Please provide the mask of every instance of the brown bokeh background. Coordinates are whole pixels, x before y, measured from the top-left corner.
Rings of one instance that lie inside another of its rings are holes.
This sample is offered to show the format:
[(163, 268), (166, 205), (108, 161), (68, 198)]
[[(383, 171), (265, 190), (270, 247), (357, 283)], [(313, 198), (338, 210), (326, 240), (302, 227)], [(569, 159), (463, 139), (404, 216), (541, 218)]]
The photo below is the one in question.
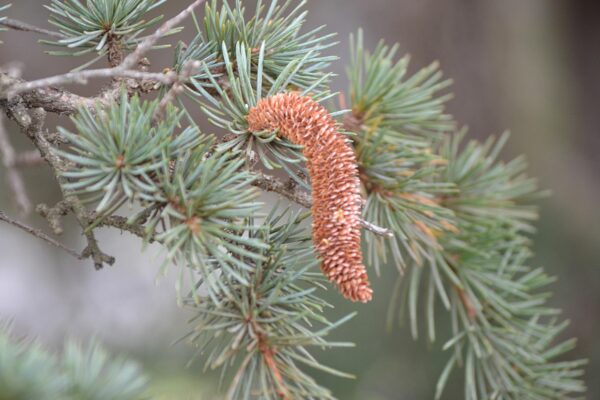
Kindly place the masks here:
[[(455, 99), (448, 106), (460, 124), (468, 125), (472, 136), (481, 138), (510, 129), (513, 137), (504, 157), (525, 153), (530, 161), (530, 172), (554, 195), (541, 203), (541, 218), (535, 238), (536, 264), (542, 265), (559, 278), (552, 288), (555, 295), (551, 303), (564, 309), (564, 316), (573, 321), (566, 335), (579, 337), (579, 344), (572, 356), (590, 359), (586, 377), (589, 387), (588, 399), (600, 399), (600, 342), (596, 337), (600, 327), (600, 211), (600, 111), (600, 4), (584, 0), (419, 0), (310, 0), (307, 28), (327, 24), (326, 30), (338, 32), (339, 45), (330, 50), (342, 58), (331, 68), (339, 74), (334, 83), (336, 90), (345, 90), (344, 67), (348, 60), (348, 35), (363, 26), (367, 45), (372, 48), (381, 37), (390, 43), (400, 42), (402, 51), (412, 53), (412, 71), (439, 59), (447, 77), (453, 78)], [(50, 346), (59, 346), (65, 337), (85, 338), (96, 334), (115, 351), (125, 351), (144, 362), (154, 377), (153, 389), (165, 399), (213, 399), (216, 385), (214, 375), (202, 373), (199, 361), (187, 370), (183, 368), (189, 350), (185, 345), (167, 346), (185, 331), (186, 312), (175, 307), (172, 277), (156, 278), (160, 263), (159, 250), (151, 247), (140, 256), (141, 245), (137, 240), (114, 232), (103, 232), (100, 238), (104, 249), (118, 258), (115, 267), (95, 273), (89, 264), (77, 262), (8, 226), (0, 225), (0, 318), (13, 318), (16, 331), (38, 337)], [(376, 300), (367, 306), (348, 305), (333, 296), (337, 316), (357, 308), (360, 314), (336, 334), (334, 339), (356, 341), (356, 349), (329, 351), (321, 357), (327, 364), (358, 374), (358, 380), (348, 381), (317, 375), (340, 399), (430, 399), (447, 355), (440, 352), (441, 343), (412, 342), (405, 326), (386, 331), (384, 321), (392, 270), (375, 280)], [(32, 79), (62, 72), (77, 65), (78, 60), (46, 56), (34, 33), (4, 32), (0, 55), (0, 66), (13, 61), (22, 62), (24, 79)], [(59, 197), (50, 172), (42, 168), (25, 172), (31, 198), (37, 203), (54, 203)], [(14, 0), (9, 16), (46, 27), (47, 12), (39, 0)], [(0, 180), (0, 208), (16, 216), (3, 176)], [(444, 399), (461, 398), (462, 381), (455, 372)], [(171, 62), (170, 51), (152, 54), (153, 65), (158, 71)], [(170, 0), (161, 10), (170, 17), (189, 2)], [(77, 229), (73, 225), (63, 240), (74, 246), (82, 246)], [(19, 149), (29, 147), (10, 124), (11, 136)], [(82, 94), (93, 94), (99, 84), (74, 88)], [(41, 218), (30, 215), (28, 222), (44, 228)], [(189, 26), (180, 38), (187, 41), (194, 32)], [(55, 124), (58, 118), (50, 117), (49, 124)]]

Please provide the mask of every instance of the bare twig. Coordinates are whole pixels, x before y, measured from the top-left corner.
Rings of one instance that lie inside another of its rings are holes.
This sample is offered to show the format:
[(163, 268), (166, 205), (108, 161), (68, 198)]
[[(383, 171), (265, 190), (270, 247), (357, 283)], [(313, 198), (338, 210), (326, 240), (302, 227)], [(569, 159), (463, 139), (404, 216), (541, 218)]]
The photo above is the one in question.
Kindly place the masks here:
[(191, 78), (200, 67), (201, 63), (200, 61), (191, 61), (184, 64), (181, 71), (178, 75), (177, 78), (169, 90), (162, 98), (156, 109), (152, 118), (153, 122), (156, 123), (163, 117), (168, 105), (184, 90), (184, 84), (182, 84)]
[(61, 85), (69, 83), (87, 84), (90, 79), (97, 78), (113, 78), (118, 77), (142, 80), (153, 80), (168, 85), (172, 84), (176, 78), (176, 73), (172, 72), (166, 74), (160, 73), (145, 72), (129, 69), (122, 68), (122, 65), (114, 68), (105, 68), (86, 70), (63, 74), (18, 84), (9, 88), (6, 95), (9, 98), (15, 95), (37, 89)]
[(19, 126), (23, 132), (29, 137), (45, 159), (52, 168), (58, 182), (63, 195), (64, 201), (72, 210), (87, 239), (88, 245), (82, 253), (82, 257), (92, 259), (96, 269), (100, 269), (106, 264), (110, 265), (114, 264), (115, 259), (101, 251), (96, 240), (93, 230), (88, 230), (89, 222), (86, 216), (87, 211), (78, 198), (71, 192), (64, 188), (65, 179), (60, 175), (64, 167), (59, 157), (52, 151), (52, 147), (42, 132), (46, 114), (42, 108), (38, 108), (31, 110), (26, 109), (24, 105), (20, 102), (16, 102), (6, 107), (7, 115), (13, 119)]
[(2, 120), (2, 116), (0, 114), (0, 153), (2, 157), (3, 164), (6, 170), (6, 173), (8, 184), (14, 196), (17, 205), (23, 214), (27, 214), (31, 212), (32, 205), (27, 195), (24, 183), (20, 173), (16, 167), (16, 157), (14, 149), (12, 146)]
[(9, 18), (5, 18), (4, 20), (0, 21), (0, 25), (3, 25), (11, 29), (21, 31), (25, 31), (37, 33), (60, 39), (66, 38), (62, 33), (52, 31), (29, 24), (18, 20)]
[[(100, 216), (96, 213), (92, 211), (85, 211), (85, 219), (89, 223), (94, 223), (96, 228), (105, 227), (113, 228), (130, 233), (142, 239), (146, 239), (151, 243), (157, 240), (153, 234), (148, 235), (144, 226), (151, 213), (155, 211), (155, 208), (151, 207), (142, 212), (135, 223), (130, 223), (128, 218), (116, 215), (106, 216)], [(62, 217), (73, 211), (71, 204), (63, 200), (59, 202), (54, 206), (50, 207), (45, 204), (41, 204), (36, 207), (36, 211), (43, 217), (47, 219), (50, 226), (56, 234), (61, 234), (63, 230), (62, 225)]]
[(286, 184), (275, 177), (258, 172), (256, 174), (257, 178), (253, 181), (253, 185), (262, 189), (263, 190), (277, 193), (298, 204), (306, 208), (311, 208), (312, 204), (311, 196), (306, 192), (295, 186)]
[[(97, 106), (104, 107), (113, 103), (118, 100), (122, 89), (122, 84), (117, 85), (112, 85), (95, 97), (84, 97), (65, 90), (51, 87), (40, 88), (22, 93), (19, 98), (28, 109), (41, 108), (50, 113), (62, 115), (69, 115), (75, 113), (80, 108), (85, 107), (94, 113)], [(27, 82), (4, 72), (0, 72), (0, 102), (6, 101), (6, 94), (12, 88)], [(127, 90), (133, 91), (135, 90), (148, 91), (155, 87), (156, 81), (143, 81), (140, 83), (134, 80), (136, 86), (129, 85), (129, 82), (125, 83)], [(152, 82), (152, 85), (147, 83)]]
[(67, 252), (67, 253), (80, 260), (85, 259), (82, 255), (78, 253), (74, 250), (67, 247), (46, 234), (39, 230), (24, 224), (9, 217), (2, 211), (0, 211), (0, 220), (16, 227), (46, 242), (50, 244)]
[[(128, 219), (124, 217), (116, 215), (111, 215), (113, 216), (103, 217), (97, 226), (100, 227), (109, 227), (125, 231), (131, 234), (143, 239), (147, 239), (152, 244), (156, 239), (154, 234), (148, 235), (145, 230), (145, 226), (143, 224), (143, 220), (132, 224), (128, 222)], [(94, 221), (99, 217), (91, 213), (89, 216), (89, 221)]]
[(138, 45), (134, 51), (125, 58), (121, 64), (113, 68), (105, 68), (86, 70), (69, 73), (18, 84), (8, 88), (6, 96), (9, 98), (18, 94), (30, 91), (32, 90), (71, 83), (86, 84), (91, 78), (114, 78), (118, 77), (145, 80), (152, 80), (163, 83), (165, 85), (170, 85), (177, 81), (177, 73), (171, 72), (166, 74), (145, 72), (135, 70), (138, 63), (145, 53), (151, 49), (157, 41), (190, 15), (196, 7), (203, 3), (206, 0), (196, 0), (179, 14), (165, 22), (151, 35), (146, 38)]
[[(256, 174), (257, 178), (253, 181), (253, 185), (262, 189), (263, 190), (277, 193), (298, 204), (306, 208), (311, 208), (312, 202), (310, 195), (297, 186), (287, 184), (272, 176), (258, 172)], [(371, 223), (361, 219), (361, 226), (365, 229), (377, 235), (387, 237), (394, 237), (393, 233), (391, 230), (377, 226)]]
[[(41, 107), (48, 112), (59, 114), (72, 114), (76, 112), (78, 108), (83, 107), (93, 108), (96, 102), (107, 103), (108, 99), (100, 98), (96, 99), (92, 98), (83, 97), (67, 91), (55, 88), (40, 88), (21, 94), (20, 99), (26, 107), (32, 109)], [(5, 73), (0, 73), (0, 99), (6, 98), (5, 94), (10, 88), (25, 83), (22, 79), (17, 78)]]
[(374, 224), (363, 219), (361, 219), (361, 226), (368, 231), (369, 231), (379, 236), (382, 236), (390, 238), (394, 237), (394, 232), (389, 229), (381, 227), (378, 226)]
[[(94, 232), (91, 230), (84, 229), (84, 234), (87, 240), (88, 245), (82, 253), (83, 257), (92, 259), (95, 269), (99, 270), (103, 268), (105, 264), (113, 265), (115, 261), (114, 257), (106, 254), (100, 249), (96, 238)], [(75, 215), (77, 216), (78, 212), (76, 210)]]
[(54, 207), (50, 207), (45, 204), (39, 204), (36, 208), (36, 212), (46, 219), (48, 223), (54, 234), (59, 235), (63, 233), (62, 217), (68, 214), (72, 211), (70, 206), (67, 202), (63, 201), (59, 201)]
[(88, 229), (89, 221), (86, 215), (87, 211), (76, 195), (64, 188), (66, 183), (64, 179), (60, 174), (63, 167), (60, 160), (52, 151), (50, 144), (42, 134), (38, 131), (33, 139), (41, 153), (50, 164), (54, 171), (63, 195), (64, 201), (69, 204), (79, 224), (83, 230), (87, 240), (88, 245), (82, 254), (85, 258), (91, 258), (97, 270), (102, 269), (104, 264), (113, 265), (115, 261), (114, 257), (108, 255), (102, 252), (99, 246), (93, 230)]
[(146, 38), (137, 46), (135, 50), (124, 59), (120, 67), (124, 69), (131, 69), (135, 67), (146, 52), (152, 49), (155, 44), (159, 40), (189, 16), (193, 12), (195, 8), (202, 4), (206, 0), (195, 0), (185, 9), (179, 13), (179, 14), (163, 23), (154, 33)]

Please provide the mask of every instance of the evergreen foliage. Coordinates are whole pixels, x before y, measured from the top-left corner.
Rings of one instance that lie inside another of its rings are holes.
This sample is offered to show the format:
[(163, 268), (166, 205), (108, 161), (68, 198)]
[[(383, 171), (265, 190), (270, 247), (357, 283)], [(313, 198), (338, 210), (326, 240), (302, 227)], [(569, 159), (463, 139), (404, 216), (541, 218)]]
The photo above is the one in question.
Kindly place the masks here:
[(259, 239), (243, 235), (244, 231), (257, 228), (248, 221), (251, 216), (256, 215), (262, 204), (256, 201), (257, 192), (249, 186), (253, 178), (248, 172), (241, 169), (242, 159), (232, 159), (232, 155), (219, 152), (209, 155), (199, 152), (187, 154), (176, 161), (172, 173), (166, 165), (158, 181), (161, 185), (152, 205), (157, 205), (161, 211), (149, 222), (148, 229), (155, 227), (160, 223), (165, 223), (166, 228), (157, 235), (157, 239), (165, 244), (168, 250), (168, 257), (180, 265), (186, 266), (200, 274), (213, 301), (218, 302), (216, 295), (221, 293), (230, 294), (230, 285), (234, 282), (249, 283), (242, 273), (253, 268), (249, 260), (261, 260), (260, 250), (268, 246)]
[(393, 63), (394, 49), (380, 44), (372, 54), (363, 54), (361, 31), (351, 50), (355, 61), (349, 70), (352, 115), (347, 120), (358, 132), (355, 142), (368, 198), (364, 213), (367, 219), (392, 229), (398, 237), (387, 248), (380, 238), (368, 238), (369, 260), (376, 264), (389, 251), (395, 264), (408, 271), (398, 277), (391, 308), (399, 304), (399, 318), (408, 313), (413, 337), (418, 337), (418, 320), (426, 319), (428, 339), (435, 341), (436, 299), (451, 314), (453, 336), (442, 346), (453, 353), (438, 383), (436, 397), (440, 397), (451, 370), (462, 365), (465, 369), (465, 398), (534, 399), (562, 399), (584, 390), (581, 380), (583, 361), (559, 362), (555, 360), (575, 345), (572, 340), (556, 344), (556, 338), (567, 325), (556, 321), (558, 311), (545, 305), (548, 294), (542, 290), (553, 280), (540, 269), (528, 267), (527, 262), (531, 255), (527, 234), (533, 231), (532, 222), (537, 216), (533, 200), (540, 196), (535, 180), (525, 176), (526, 165), (523, 156), (506, 163), (497, 160), (508, 137), (506, 133), (497, 142), (492, 138), (483, 144), (472, 141), (463, 146), (465, 131), (453, 132), (451, 120), (443, 112), (443, 102), (449, 98), (435, 93), (446, 86), (432, 65), (405, 79), (407, 58)]
[[(185, 52), (179, 54), (175, 68), (179, 69), (189, 61), (201, 61), (204, 65), (199, 74), (193, 77), (188, 88), (192, 97), (198, 101), (211, 122), (237, 136), (221, 147), (229, 149), (245, 150), (247, 155), (254, 151), (258, 153), (260, 162), (269, 169), (283, 168), (300, 183), (306, 185), (297, 174), (302, 157), (297, 146), (277, 136), (276, 132), (248, 133), (246, 118), (247, 112), (262, 98), (287, 90), (299, 90), (321, 100), (329, 96), (327, 84), (332, 75), (325, 70), (336, 57), (323, 55), (323, 51), (332, 46), (332, 34), (319, 35), (323, 27), (304, 33), (300, 31), (307, 13), (302, 11), (305, 1), (296, 3), (289, 0), (280, 5), (274, 0), (268, 6), (261, 1), (257, 2), (255, 15), (247, 21), (241, 0), (236, 0), (234, 8), (224, 1), (219, 8), (217, 0), (206, 4), (203, 25), (197, 24), (197, 34)], [(223, 89), (223, 81), (227, 81), (227, 89)]]
[[(261, 46), (257, 65), (253, 66), (251, 59), (251, 49), (242, 43), (237, 43), (235, 50), (236, 70), (234, 71), (232, 62), (224, 47), (223, 52), (225, 71), (219, 73), (205, 67), (206, 80), (192, 79), (192, 96), (201, 98), (198, 102), (211, 123), (233, 134), (234, 138), (221, 144), (220, 148), (224, 150), (230, 149), (243, 152), (248, 157), (253, 157), (255, 152), (260, 162), (269, 169), (274, 169), (283, 167), (293, 175), (293, 171), (287, 165), (297, 165), (303, 159), (300, 153), (299, 147), (280, 137), (274, 132), (249, 133), (246, 119), (249, 109), (256, 105), (260, 99), (280, 92), (286, 88), (298, 70), (302, 67), (303, 61), (299, 60), (289, 65), (284, 74), (278, 76), (277, 80), (266, 86), (266, 77), (262, 68), (264, 61), (265, 47)], [(224, 90), (219, 83), (219, 75), (225, 75), (230, 90)], [(322, 82), (323, 78), (317, 82)]]
[[(1, 13), (10, 7), (10, 4), (6, 5), (0, 5), (0, 13)], [(1, 15), (0, 16), (0, 22), (1, 22), (6, 19), (6, 17)], [(7, 30), (4, 28), (0, 27), (0, 32)], [(3, 41), (0, 41), (0, 45), (2, 42)]]
[[(64, 165), (59, 172), (64, 190), (96, 209), (88, 231), (128, 203), (144, 211), (127, 215), (128, 225), (142, 226), (145, 242), (157, 241), (164, 246), (167, 260), (180, 268), (179, 299), (192, 313), (193, 330), (185, 336), (210, 369), (221, 368), (229, 399), (331, 399), (334, 395), (309, 376), (306, 366), (344, 377), (351, 376), (323, 365), (309, 352), (309, 348), (345, 347), (351, 344), (327, 341), (325, 336), (352, 316), (333, 322), (325, 315), (331, 307), (321, 296), (328, 284), (315, 269), (319, 264), (310, 237), (309, 213), (283, 212), (258, 200), (257, 182), (267, 170), (277, 170), (294, 180), (284, 184), (290, 199), (310, 188), (300, 147), (272, 132), (249, 132), (247, 115), (260, 99), (293, 90), (322, 102), (331, 98), (329, 64), (337, 58), (323, 53), (332, 46), (332, 36), (320, 28), (303, 34), (304, 1), (257, 1), (255, 15), (248, 16), (241, 2), (207, 1), (202, 22), (195, 17), (197, 36), (188, 44), (177, 44), (172, 69), (178, 76), (171, 89), (164, 85), (157, 100), (143, 100), (128, 87), (120, 90), (119, 101), (81, 108), (72, 118), (76, 133), (60, 127), (59, 134), (69, 145), (51, 149)], [(531, 233), (536, 215), (534, 202), (541, 194), (535, 181), (527, 176), (523, 157), (504, 163), (499, 157), (508, 135), (481, 143), (467, 141), (445, 109), (449, 84), (435, 63), (409, 76), (407, 56), (396, 61), (397, 47), (380, 43), (372, 53), (365, 50), (361, 31), (351, 42), (351, 64), (348, 68), (350, 110), (331, 113), (346, 132), (356, 154), (364, 196), (363, 220), (393, 231), (393, 238), (364, 233), (365, 264), (378, 272), (387, 264), (398, 268), (398, 282), (389, 302), (391, 319), (407, 314), (414, 338), (418, 337), (420, 320), (425, 320), (429, 339), (434, 342), (439, 311), (449, 312), (453, 334), (442, 347), (452, 353), (436, 387), (438, 399), (455, 367), (464, 368), (465, 399), (565, 399), (585, 392), (581, 378), (583, 361), (563, 361), (563, 355), (574, 346), (574, 340), (556, 341), (566, 325), (546, 302), (551, 279), (542, 269), (529, 266)], [(124, 362), (108, 363), (105, 353), (95, 345), (85, 350), (69, 345), (61, 362), (35, 345), (26, 348), (0, 334), (0, 377), (20, 376), (13, 384), (20, 398), (35, 399), (42, 387), (79, 398), (140, 398), (145, 381), (134, 366)], [(51, 0), (51, 21), (66, 37), (51, 44), (65, 48), (56, 55), (78, 55), (96, 52), (115, 61), (114, 44), (125, 54), (141, 42), (143, 33), (160, 19), (145, 16), (165, 0)], [(220, 139), (200, 133), (192, 116), (198, 107), (215, 127), (226, 132)], [(164, 102), (179, 94), (180, 87), (193, 102), (178, 100), (177, 107)]]
[[(49, 23), (58, 28), (65, 38), (57, 41), (50, 41), (42, 40), (41, 42), (56, 47), (60, 47), (64, 50), (50, 51), (49, 54), (60, 56), (79, 56), (95, 52), (98, 56), (91, 61), (96, 61), (113, 51), (119, 51), (134, 49), (143, 39), (142, 35), (145, 30), (155, 25), (161, 20), (162, 16), (147, 19), (146, 14), (155, 9), (166, 2), (166, 0), (88, 0), (84, 2), (79, 0), (52, 0), (50, 4), (45, 6), (51, 13)], [(170, 33), (176, 33), (177, 29)], [(88, 66), (91, 62), (84, 65)]]
[[(311, 271), (318, 264), (303, 222), (307, 215), (298, 214), (292, 215), (289, 211), (281, 213), (275, 208), (263, 223), (261, 229), (248, 231), (247, 235), (269, 244), (269, 248), (262, 250), (260, 260), (249, 259), (254, 268), (243, 272), (244, 283), (234, 283), (229, 287), (230, 295), (224, 296), (220, 303), (189, 298), (186, 303), (196, 315), (191, 319), (195, 329), (189, 334), (190, 341), (198, 348), (198, 354), (206, 353), (206, 368), (234, 368), (233, 377), (226, 396), (232, 399), (252, 398), (254, 393), (261, 393), (260, 397), (266, 399), (292, 398), (323, 399), (333, 398), (330, 392), (316, 383), (301, 367), (306, 366), (344, 377), (351, 376), (320, 364), (307, 350), (311, 347), (346, 347), (352, 344), (326, 341), (324, 337), (332, 330), (351, 317), (350, 315), (337, 322), (329, 322), (322, 313), (331, 306), (318, 296), (318, 289), (323, 289), (325, 281), (321, 274)], [(202, 292), (204, 282), (200, 282), (199, 287)]]
[(108, 109), (98, 107), (93, 111), (83, 107), (73, 119), (78, 134), (72, 133), (63, 128), (59, 128), (60, 132), (70, 143), (70, 150), (56, 152), (70, 162), (70, 169), (62, 174), (73, 181), (64, 186), (87, 201), (100, 200), (96, 208), (96, 212), (110, 212), (121, 206), (126, 199), (149, 198), (153, 197), (157, 191), (151, 177), (164, 169), (164, 163), (177, 158), (187, 151), (199, 145), (203, 141), (196, 127), (188, 127), (181, 132), (177, 131), (182, 114), (173, 107), (169, 107), (164, 118), (156, 125), (149, 116), (155, 115), (159, 101), (143, 102), (136, 96), (129, 100), (123, 91), (120, 103), (116, 103)]
[[(261, 63), (265, 86), (272, 84), (289, 69), (289, 64), (297, 64), (299, 60), (303, 60), (302, 65), (289, 79), (289, 85), (306, 88), (326, 75), (324, 71), (336, 57), (322, 55), (323, 51), (332, 46), (330, 41), (334, 34), (321, 34), (323, 26), (306, 33), (301, 32), (307, 13), (303, 10), (306, 0), (296, 2), (287, 0), (280, 4), (273, 2), (266, 4), (262, 1), (257, 1), (255, 14), (247, 21), (245, 17), (245, 10), (241, 0), (236, 0), (233, 7), (223, 1), (220, 8), (217, 0), (213, 0), (205, 6), (203, 26), (198, 28), (198, 43), (206, 44), (210, 52), (216, 55), (218, 59), (224, 60), (226, 55), (233, 56), (237, 45), (242, 45), (250, 50), (249, 63), (255, 65)], [(264, 48), (263, 53), (269, 55), (260, 62), (261, 48)]]
[(388, 254), (401, 272), (412, 263), (422, 265), (425, 259), (430, 258), (431, 251), (439, 247), (434, 233), (455, 229), (452, 213), (437, 203), (435, 197), (456, 191), (452, 183), (433, 179), (447, 161), (433, 151), (433, 146), (453, 129), (454, 123), (451, 117), (444, 113), (444, 103), (451, 97), (442, 92), (451, 82), (444, 80), (436, 64), (424, 68), (411, 77), (406, 76), (409, 59), (407, 55), (397, 62), (393, 60), (399, 46), (390, 48), (381, 41), (372, 54), (364, 51), (363, 44), (363, 34), (360, 30), (355, 41), (351, 38), (352, 63), (348, 70), (352, 114), (346, 116), (346, 125), (358, 133), (354, 140), (363, 183), (367, 196), (364, 214), (367, 220), (392, 229), (396, 237), (390, 240), (367, 236), (367, 259), (378, 271), (380, 263), (388, 263)]
[(58, 357), (45, 349), (36, 341), (15, 338), (9, 326), (5, 324), (0, 330), (0, 399), (15, 400), (50, 399), (79, 400), (140, 400), (145, 398), (148, 380), (142, 373), (137, 364), (119, 357), (113, 358), (95, 341), (85, 346), (72, 342), (66, 343), (63, 353)]

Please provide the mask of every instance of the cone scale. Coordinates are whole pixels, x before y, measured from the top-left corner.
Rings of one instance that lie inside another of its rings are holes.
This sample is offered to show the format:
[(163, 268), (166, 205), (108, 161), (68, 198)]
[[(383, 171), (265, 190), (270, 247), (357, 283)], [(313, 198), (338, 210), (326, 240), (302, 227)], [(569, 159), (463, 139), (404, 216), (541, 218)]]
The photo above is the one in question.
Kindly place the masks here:
[(340, 133), (335, 121), (324, 107), (309, 97), (293, 92), (287, 92), (263, 99), (249, 111), (247, 119), (250, 132), (278, 131), (279, 135), (303, 147), (312, 187), (312, 235), (314, 244), (321, 261), (321, 270), (328, 279), (335, 284), (345, 298), (353, 301), (368, 302), (372, 297), (372, 292), (362, 258), (360, 217), (362, 200), (360, 192), (360, 183), (356, 158), (353, 148), (345, 136)]

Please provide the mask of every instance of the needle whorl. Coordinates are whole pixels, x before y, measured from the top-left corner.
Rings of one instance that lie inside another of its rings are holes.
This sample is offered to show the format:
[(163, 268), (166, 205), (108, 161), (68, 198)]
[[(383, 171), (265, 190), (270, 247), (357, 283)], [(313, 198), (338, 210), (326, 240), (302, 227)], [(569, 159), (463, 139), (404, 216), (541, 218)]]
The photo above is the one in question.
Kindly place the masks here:
[(247, 119), (250, 131), (255, 132), (268, 130), (273, 131), (278, 130), (279, 134), (296, 144), (302, 145), (312, 185), (312, 230), (313, 242), (322, 261), (321, 269), (330, 281), (335, 283), (344, 296), (353, 301), (367, 302), (373, 297), (365, 268), (363, 264), (360, 246), (360, 220), (361, 198), (356, 157), (352, 148), (345, 137), (340, 133), (334, 120), (323, 106), (310, 98), (295, 92), (287, 92), (263, 99), (249, 111)]

